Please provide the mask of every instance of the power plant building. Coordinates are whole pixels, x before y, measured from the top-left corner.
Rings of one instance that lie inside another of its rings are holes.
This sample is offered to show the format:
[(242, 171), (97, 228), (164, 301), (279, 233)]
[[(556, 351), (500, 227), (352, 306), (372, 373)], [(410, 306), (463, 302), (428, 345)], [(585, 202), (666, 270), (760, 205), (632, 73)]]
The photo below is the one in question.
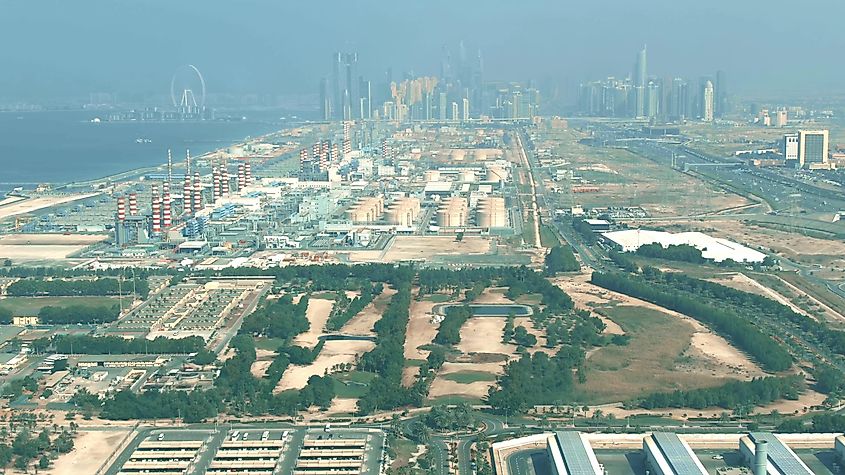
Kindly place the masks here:
[(509, 226), (507, 209), (505, 207), (505, 199), (502, 197), (486, 197), (479, 200), (477, 211), (477, 223), (480, 228), (503, 228)]
[(604, 470), (598, 461), (589, 443), (580, 432), (556, 432), (548, 441), (547, 451), (550, 459), (551, 471), (552, 475), (604, 475)]
[(653, 473), (660, 475), (707, 475), (708, 473), (700, 461), (687, 443), (679, 438), (677, 434), (673, 433), (656, 432), (643, 439), (643, 450), (647, 464)]
[(441, 203), (436, 213), (438, 226), (445, 227), (461, 227), (466, 226), (468, 214), (468, 204), (466, 199), (458, 197), (450, 197), (444, 199)]
[(807, 466), (793, 451), (773, 434), (764, 432), (752, 432), (747, 436), (740, 438), (739, 450), (743, 458), (752, 468), (753, 475), (812, 475), (813, 473)]
[(366, 197), (360, 199), (347, 211), (347, 215), (350, 221), (355, 224), (361, 224), (372, 223), (380, 220), (384, 212), (384, 202), (382, 197)]
[(385, 221), (389, 224), (394, 224), (403, 227), (412, 227), (420, 213), (420, 199), (409, 197), (402, 197), (393, 201), (388, 207), (385, 213)]

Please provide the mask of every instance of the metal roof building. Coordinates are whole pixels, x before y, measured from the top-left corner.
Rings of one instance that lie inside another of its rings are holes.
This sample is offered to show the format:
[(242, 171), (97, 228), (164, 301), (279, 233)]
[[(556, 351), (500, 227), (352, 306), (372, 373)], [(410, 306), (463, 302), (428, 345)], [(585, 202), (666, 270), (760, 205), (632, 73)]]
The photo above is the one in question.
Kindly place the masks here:
[(552, 468), (552, 474), (557, 475), (603, 475), (604, 472), (587, 440), (578, 432), (556, 432), (549, 440), (548, 450)]
[(707, 472), (688, 444), (673, 433), (656, 432), (644, 438), (643, 443), (643, 449), (647, 463), (653, 473), (660, 475), (707, 475)]
[(740, 439), (739, 448), (744, 460), (750, 464), (754, 462), (757, 443), (765, 443), (767, 455), (766, 473), (772, 475), (813, 475), (813, 473), (807, 466), (789, 447), (778, 439), (774, 434), (765, 432), (751, 432), (749, 435)]

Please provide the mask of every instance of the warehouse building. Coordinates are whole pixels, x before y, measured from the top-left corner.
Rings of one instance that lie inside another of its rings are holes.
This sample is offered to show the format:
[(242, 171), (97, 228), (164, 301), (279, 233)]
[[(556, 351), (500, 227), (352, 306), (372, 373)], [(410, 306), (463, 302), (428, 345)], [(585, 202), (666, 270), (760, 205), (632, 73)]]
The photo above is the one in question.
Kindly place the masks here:
[(556, 432), (553, 437), (549, 437), (547, 450), (551, 464), (552, 475), (604, 475), (604, 469), (599, 463), (590, 445), (580, 432)]
[(602, 233), (603, 237), (615, 247), (623, 252), (635, 252), (640, 246), (657, 243), (666, 248), (671, 245), (689, 245), (702, 251), (702, 257), (717, 262), (721, 262), (729, 259), (736, 262), (755, 263), (761, 263), (766, 258), (765, 254), (742, 245), (725, 239), (717, 238), (698, 232), (671, 233), (660, 231), (637, 229), (616, 231)]
[(813, 473), (807, 466), (787, 445), (782, 442), (772, 433), (760, 432), (753, 432), (740, 439), (739, 450), (745, 462), (752, 467), (753, 475), (812, 475)]
[(643, 450), (648, 467), (657, 475), (707, 475), (707, 472), (688, 444), (673, 433), (656, 432), (647, 436), (643, 441)]

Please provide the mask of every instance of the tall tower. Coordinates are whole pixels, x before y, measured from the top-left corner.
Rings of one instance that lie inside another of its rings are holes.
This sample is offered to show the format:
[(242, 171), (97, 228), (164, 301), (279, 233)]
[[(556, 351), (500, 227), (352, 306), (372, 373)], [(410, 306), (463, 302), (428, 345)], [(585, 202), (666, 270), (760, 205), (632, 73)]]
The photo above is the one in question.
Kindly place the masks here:
[(170, 189), (170, 182), (165, 182), (162, 186), (163, 190), (162, 201), (162, 226), (165, 230), (171, 227), (172, 223), (172, 213)]
[(702, 120), (706, 122), (712, 122), (714, 119), (714, 87), (712, 81), (708, 80), (705, 83), (702, 94)]
[(638, 53), (635, 68), (633, 79), (636, 93), (635, 94), (635, 98), (636, 102), (635, 107), (635, 114), (637, 117), (641, 117), (645, 116), (646, 109), (647, 81), (647, 47), (644, 45), (643, 49)]
[(203, 208), (202, 199), (202, 188), (200, 176), (199, 172), (195, 172), (194, 176), (193, 193), (194, 191), (193, 200), (193, 210), (195, 213), (199, 211)]

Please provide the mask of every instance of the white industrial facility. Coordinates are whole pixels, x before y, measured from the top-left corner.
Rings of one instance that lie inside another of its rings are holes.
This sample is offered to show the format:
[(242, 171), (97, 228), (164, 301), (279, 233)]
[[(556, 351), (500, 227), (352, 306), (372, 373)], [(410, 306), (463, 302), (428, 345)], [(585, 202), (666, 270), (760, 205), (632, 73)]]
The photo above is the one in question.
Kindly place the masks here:
[(765, 254), (729, 240), (710, 236), (699, 232), (672, 233), (660, 231), (637, 229), (606, 232), (601, 235), (624, 252), (635, 252), (640, 246), (657, 243), (666, 248), (672, 245), (689, 245), (702, 251), (702, 257), (717, 262), (721, 262), (729, 259), (736, 262), (753, 263), (761, 263), (766, 258)]

